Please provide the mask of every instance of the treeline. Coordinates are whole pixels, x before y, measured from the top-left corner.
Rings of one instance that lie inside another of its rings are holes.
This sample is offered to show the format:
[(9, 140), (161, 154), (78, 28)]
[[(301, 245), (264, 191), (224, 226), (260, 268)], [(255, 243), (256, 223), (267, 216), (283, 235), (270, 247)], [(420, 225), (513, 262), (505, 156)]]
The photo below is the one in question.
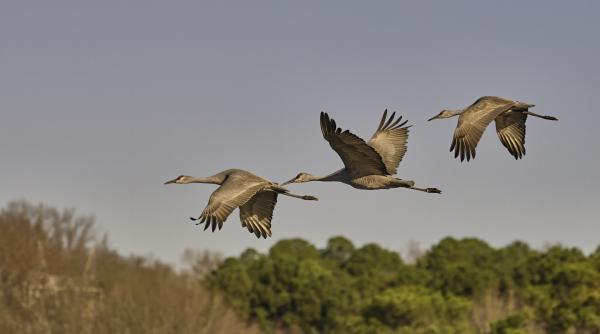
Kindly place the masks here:
[(105, 238), (100, 238), (94, 227), (93, 217), (76, 217), (71, 210), (60, 211), (42, 206), (35, 206), (22, 202), (15, 202), (0, 211), (0, 333), (232, 333), (261, 333), (259, 329), (243, 320), (224, 302), (221, 294), (203, 284), (203, 275), (218, 264), (210, 253), (200, 254), (188, 253), (191, 269), (177, 273), (168, 265), (143, 257), (124, 257), (109, 248)]
[(324, 249), (319, 249), (304, 240), (298, 239), (280, 241), (265, 255), (249, 249), (238, 257), (226, 259), (210, 279), (226, 296), (231, 305), (247, 318), (257, 321), (264, 330), (281, 327), (297, 333), (542, 333), (600, 333), (600, 249), (587, 257), (579, 249), (554, 246), (542, 251), (533, 250), (522, 242), (515, 242), (505, 247), (495, 249), (479, 239), (467, 238), (459, 240), (452, 238), (443, 239), (412, 264), (405, 263), (399, 254), (371, 243), (357, 249), (348, 239), (336, 237), (329, 240)]
[(123, 256), (110, 248), (106, 240), (96, 232), (93, 217), (76, 217), (71, 209), (62, 211), (15, 201), (0, 211), (0, 333), (262, 333), (511, 333), (600, 333), (600, 248), (586, 257), (579, 249), (554, 246), (541, 251), (532, 249), (522, 242), (515, 242), (503, 248), (493, 248), (481, 240), (446, 238), (422, 254), (414, 252), (409, 264), (399, 254), (370, 243), (358, 248), (343, 237), (332, 238), (322, 250), (303, 240), (295, 239), (278, 241), (265, 255), (249, 248), (239, 256), (223, 259), (209, 252), (185, 252), (186, 265), (185, 270), (174, 270), (171, 266), (145, 257)]

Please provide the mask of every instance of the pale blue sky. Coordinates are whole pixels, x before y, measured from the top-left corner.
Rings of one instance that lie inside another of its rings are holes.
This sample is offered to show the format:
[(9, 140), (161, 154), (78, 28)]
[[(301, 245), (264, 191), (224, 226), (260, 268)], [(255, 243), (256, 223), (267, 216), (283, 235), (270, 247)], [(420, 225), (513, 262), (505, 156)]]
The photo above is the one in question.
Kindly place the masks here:
[[(2, 1), (0, 13), (0, 205), (19, 198), (59, 207), (76, 207), (81, 214), (95, 214), (99, 226), (109, 232), (112, 245), (122, 251), (153, 255), (176, 262), (185, 248), (207, 248), (233, 255), (248, 247), (264, 250), (281, 238), (302, 237), (322, 247), (329, 237), (342, 234), (357, 243), (375, 242), (399, 251), (412, 239), (426, 247), (446, 236), (475, 236), (500, 246), (519, 238), (538, 248), (547, 242), (558, 242), (590, 251), (600, 244), (600, 197), (597, 100), (600, 92), (600, 3), (593, 1), (452, 1), (328, 1), (283, 2), (279, 1)], [(300, 171), (323, 175), (341, 167), (341, 162), (321, 136), (317, 118), (321, 110), (327, 111), (342, 126), (365, 138), (371, 136), (385, 107), (399, 112), (413, 124), (407, 154), (399, 169), (399, 176), (423, 186), (437, 186), (445, 192), (439, 196), (404, 190), (360, 191), (345, 185), (313, 183), (291, 186), (295, 192), (317, 195), (319, 203), (280, 198), (273, 224), (273, 238), (265, 241), (241, 229), (236, 211), (219, 233), (207, 233), (192, 225), (186, 217), (202, 212), (214, 185), (165, 186), (161, 183), (180, 174), (207, 176), (228, 168), (244, 168), (275, 181), (285, 181)], [(483, 95), (497, 95), (537, 104), (533, 111), (560, 117), (559, 123), (529, 118), (525, 160), (515, 161), (501, 145), (492, 128), (483, 135), (475, 162), (460, 164), (448, 151), (456, 119), (433, 122), (424, 121), (445, 108), (461, 108)]]

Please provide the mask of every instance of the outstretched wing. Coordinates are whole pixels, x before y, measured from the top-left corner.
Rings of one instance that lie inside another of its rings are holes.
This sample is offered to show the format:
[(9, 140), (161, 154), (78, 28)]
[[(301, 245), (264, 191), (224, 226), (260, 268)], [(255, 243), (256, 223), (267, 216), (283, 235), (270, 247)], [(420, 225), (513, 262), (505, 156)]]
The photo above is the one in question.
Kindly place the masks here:
[(454, 132), (453, 140), (450, 148), (450, 152), (454, 150), (456, 159), (460, 154), (461, 162), (466, 158), (468, 161), (476, 155), (475, 149), (482, 135), (489, 123), (502, 113), (514, 106), (516, 102), (496, 97), (482, 97), (470, 106), (460, 115), (457, 127)]
[(376, 152), (380, 155), (386, 167), (387, 173), (391, 175), (396, 174), (398, 166), (407, 150), (407, 142), (410, 126), (403, 127), (408, 122), (406, 121), (400, 123), (402, 119), (402, 115), (394, 122), (395, 112), (387, 120), (387, 109), (386, 109), (376, 131), (368, 143), (368, 145), (374, 148)]
[(261, 237), (266, 238), (271, 236), (271, 222), (274, 210), (277, 200), (277, 193), (272, 191), (260, 191), (253, 197), (243, 205), (241, 206), (239, 210), (242, 227), (246, 227), (248, 231), (255, 234), (257, 238)]
[(206, 222), (205, 231), (211, 224), (213, 233), (217, 226), (221, 229), (224, 222), (234, 209), (243, 205), (251, 199), (256, 194), (265, 187), (265, 182), (251, 182), (242, 178), (230, 175), (220, 187), (211, 194), (208, 204), (200, 216), (198, 224)]
[(342, 160), (346, 168), (352, 175), (355, 178), (371, 175), (387, 175), (388, 173), (385, 165), (380, 155), (362, 139), (347, 130), (342, 132), (342, 128), (337, 128), (335, 121), (329, 117), (326, 113), (321, 112), (320, 121), (323, 137), (327, 140), (334, 151), (336, 151)]
[(520, 112), (510, 112), (498, 116), (495, 120), (497, 133), (501, 142), (515, 158), (516, 159), (522, 158), (525, 153), (525, 141), (526, 127), (525, 123), (527, 118), (527, 114)]

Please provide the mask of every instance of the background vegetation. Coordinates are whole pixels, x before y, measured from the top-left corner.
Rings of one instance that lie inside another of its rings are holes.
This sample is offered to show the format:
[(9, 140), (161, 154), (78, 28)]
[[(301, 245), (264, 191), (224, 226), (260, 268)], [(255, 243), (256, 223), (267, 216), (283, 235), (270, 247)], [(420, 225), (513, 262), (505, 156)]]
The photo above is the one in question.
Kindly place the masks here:
[(542, 251), (533, 250), (521, 241), (496, 250), (481, 240), (469, 238), (459, 240), (447, 238), (440, 241), (413, 263), (405, 263), (398, 254), (371, 243), (357, 249), (348, 239), (336, 237), (329, 240), (325, 248), (319, 250), (306, 241), (298, 239), (281, 241), (271, 248), (268, 254), (260, 254), (250, 249), (237, 258), (228, 258), (210, 278), (213, 284), (223, 291), (233, 307), (246, 317), (258, 321), (263, 328), (283, 327), (310, 333), (530, 333), (600, 333), (600, 249), (586, 257), (579, 249), (554, 246)]
[(203, 275), (218, 264), (218, 258), (208, 253), (201, 254), (187, 253), (186, 258), (194, 261), (189, 270), (178, 272), (168, 265), (144, 257), (124, 257), (109, 248), (105, 238), (98, 238), (98, 233), (94, 229), (92, 217), (75, 217), (72, 210), (59, 211), (55, 209), (15, 201), (0, 212), (0, 333), (227, 333), (260, 333), (259, 327), (246, 324), (224, 301), (220, 293), (207, 287), (203, 281)]
[(541, 251), (532, 249), (526, 244), (518, 241), (501, 248), (493, 248), (481, 240), (445, 238), (423, 254), (413, 247), (409, 262), (398, 254), (372, 243), (356, 248), (350, 240), (340, 237), (331, 238), (323, 250), (301, 239), (281, 240), (264, 255), (250, 248), (238, 256), (222, 260), (212, 253), (188, 251), (184, 256), (188, 267), (178, 271), (163, 263), (143, 257), (125, 257), (110, 249), (94, 229), (92, 217), (75, 217), (72, 210), (61, 211), (16, 201), (0, 211), (0, 333), (254, 333), (265, 332), (312, 333), (600, 333), (600, 248), (587, 257), (578, 249), (553, 246)]

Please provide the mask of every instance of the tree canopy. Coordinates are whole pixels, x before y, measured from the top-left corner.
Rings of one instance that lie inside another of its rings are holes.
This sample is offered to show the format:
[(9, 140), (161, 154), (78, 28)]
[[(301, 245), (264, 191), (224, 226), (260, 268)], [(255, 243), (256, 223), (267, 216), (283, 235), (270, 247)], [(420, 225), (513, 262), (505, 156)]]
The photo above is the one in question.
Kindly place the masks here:
[(308, 333), (581, 333), (600, 333), (600, 250), (586, 256), (580, 250), (556, 245), (543, 251), (533, 250), (524, 242), (518, 241), (496, 249), (480, 239), (471, 238), (457, 239), (449, 237), (434, 245), (413, 264), (406, 264), (399, 253), (371, 243), (358, 248), (349, 239), (339, 236), (330, 239), (323, 250), (299, 239), (281, 240), (265, 255), (249, 249), (240, 256), (227, 259), (209, 279), (248, 320), (258, 320), (263, 329), (268, 331), (281, 327)]
[(97, 235), (92, 217), (78, 217), (70, 210), (60, 211), (42, 206), (33, 206), (24, 202), (13, 202), (0, 211), (0, 333), (113, 333), (350, 333), (451, 334), (600, 333), (600, 247), (587, 256), (578, 249), (556, 245), (540, 250), (531, 249), (525, 242), (517, 241), (503, 247), (492, 247), (484, 241), (473, 238), (444, 238), (425, 252), (415, 251), (406, 262), (400, 253), (373, 243), (360, 246), (341, 236), (331, 237), (322, 250), (303, 239), (280, 240), (265, 254), (250, 248), (238, 255), (224, 259), (209, 252), (188, 251), (183, 255), (188, 267), (176, 271), (171, 265), (140, 256), (124, 256), (109, 248), (106, 239)]

